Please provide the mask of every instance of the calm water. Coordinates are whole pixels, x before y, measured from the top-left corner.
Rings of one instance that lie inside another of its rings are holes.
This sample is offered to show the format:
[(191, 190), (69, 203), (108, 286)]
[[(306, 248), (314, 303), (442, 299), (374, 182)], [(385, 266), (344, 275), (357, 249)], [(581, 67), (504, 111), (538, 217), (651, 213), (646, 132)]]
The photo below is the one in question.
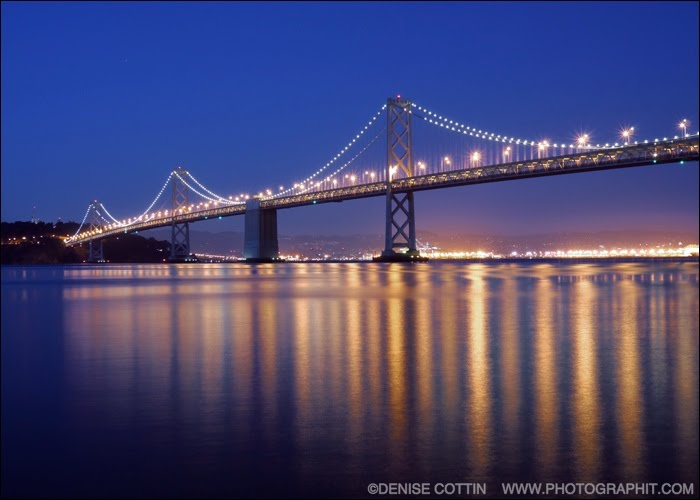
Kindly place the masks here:
[(488, 482), (490, 494), (499, 496), (500, 481), (617, 481), (694, 482), (698, 492), (698, 264), (437, 264), (399, 265), (351, 264), (218, 265), (128, 265), (2, 268), (2, 452), (3, 494), (14, 496), (235, 496), (254, 495), (365, 496), (369, 482)]

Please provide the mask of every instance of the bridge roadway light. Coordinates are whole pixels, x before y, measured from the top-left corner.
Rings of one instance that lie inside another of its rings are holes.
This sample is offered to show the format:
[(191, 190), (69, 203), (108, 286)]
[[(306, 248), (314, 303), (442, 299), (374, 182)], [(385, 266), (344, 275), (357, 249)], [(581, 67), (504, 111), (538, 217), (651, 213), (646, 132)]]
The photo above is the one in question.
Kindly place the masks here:
[(451, 160), (449, 156), (445, 156), (444, 158), (441, 158), (441, 171), (444, 171), (445, 169), (444, 165), (450, 166), (451, 164)]
[(682, 119), (678, 126), (678, 128), (682, 130), (683, 132), (683, 138), (687, 137), (687, 128), (690, 124), (690, 121), (686, 119)]
[(510, 156), (511, 147), (509, 146), (503, 150), (503, 161), (504, 163), (508, 161)]
[(426, 166), (424, 162), (420, 161), (416, 163), (418, 164), (417, 165), (420, 170), (425, 170)]
[(631, 142), (631, 138), (633, 135), (634, 131), (634, 127), (630, 127), (621, 131), (621, 136), (624, 140), (625, 141), (625, 145), (627, 145)]
[(581, 134), (577, 139), (577, 143), (579, 147), (585, 148), (588, 144), (589, 138), (588, 134)]
[(481, 156), (479, 152), (477, 151), (476, 151), (472, 153), (470, 158), (471, 158), (472, 165), (470, 166), (478, 166)]
[(393, 177), (393, 174), (396, 173), (397, 169), (397, 167), (398, 166), (394, 165), (390, 167), (389, 172), (389, 180), (390, 182)]

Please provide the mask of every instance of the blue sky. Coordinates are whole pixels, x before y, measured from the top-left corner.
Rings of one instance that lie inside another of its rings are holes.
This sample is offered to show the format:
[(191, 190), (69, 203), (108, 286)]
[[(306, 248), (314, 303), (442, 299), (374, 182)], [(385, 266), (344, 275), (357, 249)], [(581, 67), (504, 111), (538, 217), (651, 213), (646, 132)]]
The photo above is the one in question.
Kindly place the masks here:
[[(533, 137), (569, 137), (584, 129), (603, 141), (614, 140), (621, 125), (634, 124), (641, 139), (674, 135), (680, 118), (690, 118), (694, 132), (698, 124), (698, 2), (485, 3), (258, 3), (188, 2), (76, 3), (2, 2), (2, 220), (29, 219), (34, 205), (41, 219), (81, 219), (89, 200), (98, 198), (118, 217), (137, 214), (149, 204), (174, 166), (185, 166), (208, 186), (224, 193), (258, 190), (272, 184), (289, 184), (322, 166), (390, 96), (399, 93), (442, 113), (507, 135)], [(418, 229), (514, 234), (569, 230), (662, 229), (698, 231), (698, 172), (697, 163), (515, 181), (416, 194)], [(373, 199), (282, 211), (280, 215), (280, 233), (382, 233), (384, 200)], [(198, 230), (241, 229), (242, 219), (197, 223)]]

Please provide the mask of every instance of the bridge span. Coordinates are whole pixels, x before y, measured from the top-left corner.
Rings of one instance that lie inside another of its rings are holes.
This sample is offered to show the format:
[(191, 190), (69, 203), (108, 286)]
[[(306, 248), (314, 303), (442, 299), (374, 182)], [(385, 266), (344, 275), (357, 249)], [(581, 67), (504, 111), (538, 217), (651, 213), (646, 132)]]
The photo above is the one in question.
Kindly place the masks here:
[[(415, 168), (412, 151), (412, 117), (430, 119), (415, 113), (415, 105), (405, 99), (389, 99), (383, 110), (387, 109), (387, 161), (383, 180), (338, 187), (311, 183), (276, 195), (271, 194), (235, 201), (214, 194), (183, 169), (173, 171), (158, 197), (171, 184), (172, 204), (170, 209), (124, 221), (116, 220), (97, 200), (91, 204), (80, 228), (73, 237), (66, 240), (66, 245), (90, 244), (90, 261), (103, 261), (102, 240), (112, 236), (168, 226), (172, 227), (171, 261), (191, 260), (189, 244), (189, 224), (197, 221), (241, 215), (245, 216), (245, 257), (252, 261), (273, 261), (278, 259), (277, 228), (277, 210), (309, 205), (341, 202), (356, 199), (383, 196), (387, 198), (385, 248), (381, 257), (389, 262), (420, 259), (416, 246), (413, 193), (420, 191), (547, 176), (696, 161), (700, 159), (698, 134), (667, 139), (600, 147), (584, 146), (579, 148), (553, 147), (550, 155), (542, 155), (542, 143), (521, 143), (539, 153), (539, 157), (484, 165), (477, 162), (466, 168), (457, 168), (419, 175), (420, 170)], [(192, 191), (210, 201), (202, 209), (196, 208), (188, 202)], [(505, 137), (499, 141), (503, 144), (503, 160), (509, 160), (513, 139)], [(490, 138), (479, 130), (477, 135), (493, 142), (493, 133)], [(457, 124), (457, 132), (467, 133), (464, 125)]]

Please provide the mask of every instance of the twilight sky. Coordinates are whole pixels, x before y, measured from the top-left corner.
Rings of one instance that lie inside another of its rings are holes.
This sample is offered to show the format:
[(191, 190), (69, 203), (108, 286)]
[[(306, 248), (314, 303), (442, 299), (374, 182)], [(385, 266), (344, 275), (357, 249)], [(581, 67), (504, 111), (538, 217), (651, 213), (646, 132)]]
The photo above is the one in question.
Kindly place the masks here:
[[(30, 219), (33, 205), (42, 220), (81, 220), (90, 199), (98, 198), (119, 218), (135, 215), (147, 207), (174, 166), (183, 165), (214, 191), (228, 194), (290, 184), (316, 170), (335, 154), (389, 97), (398, 93), (450, 117), (510, 136), (573, 138), (578, 130), (591, 131), (595, 142), (614, 142), (622, 125), (634, 125), (639, 139), (675, 135), (680, 118), (690, 119), (693, 133), (698, 129), (698, 2), (486, 3), (77, 3), (2, 2), (2, 220)], [(692, 163), (506, 182), (417, 193), (416, 200), (418, 230), (519, 234), (569, 230), (662, 229), (698, 232), (698, 164)], [(286, 210), (279, 213), (280, 233), (383, 233), (384, 199), (372, 199)], [(243, 229), (242, 217), (194, 224), (197, 230)]]

